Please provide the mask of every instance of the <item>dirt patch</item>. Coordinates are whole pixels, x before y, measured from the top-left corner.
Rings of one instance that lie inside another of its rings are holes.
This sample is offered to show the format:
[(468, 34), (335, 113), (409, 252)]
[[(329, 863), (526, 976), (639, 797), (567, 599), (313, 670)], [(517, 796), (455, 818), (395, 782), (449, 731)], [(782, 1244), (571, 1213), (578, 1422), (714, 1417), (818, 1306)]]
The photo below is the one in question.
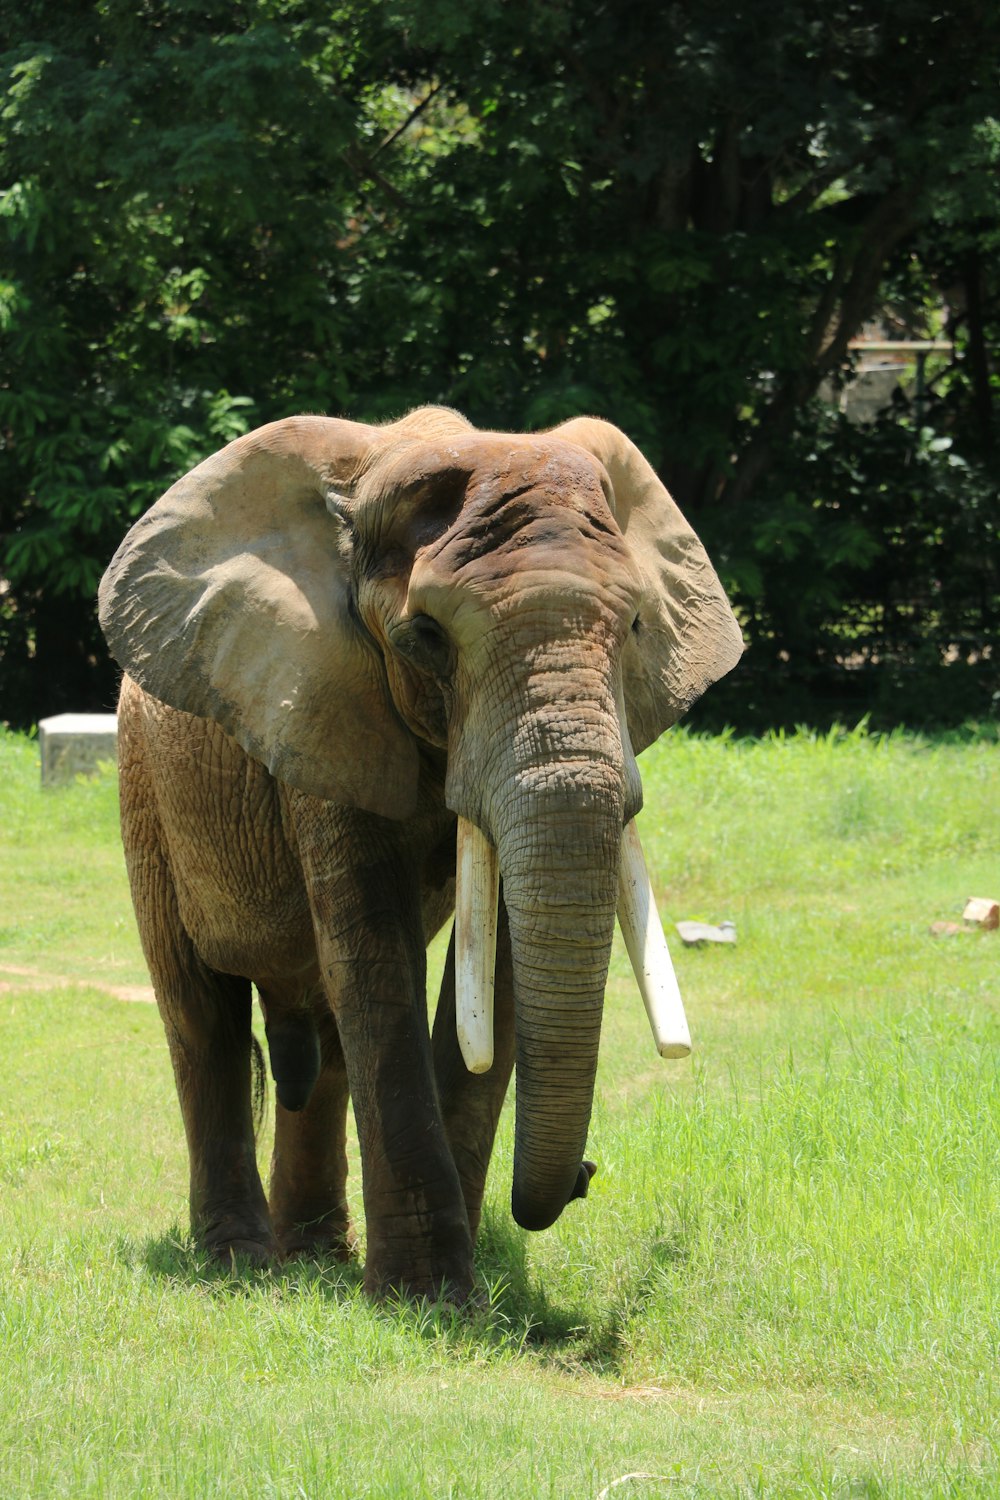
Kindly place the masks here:
[(113, 985), (101, 981), (68, 976), (50, 974), (29, 966), (0, 965), (0, 993), (7, 993), (26, 988), (81, 988), (94, 989), (121, 1001), (131, 1003), (156, 1003), (152, 987), (137, 985)]

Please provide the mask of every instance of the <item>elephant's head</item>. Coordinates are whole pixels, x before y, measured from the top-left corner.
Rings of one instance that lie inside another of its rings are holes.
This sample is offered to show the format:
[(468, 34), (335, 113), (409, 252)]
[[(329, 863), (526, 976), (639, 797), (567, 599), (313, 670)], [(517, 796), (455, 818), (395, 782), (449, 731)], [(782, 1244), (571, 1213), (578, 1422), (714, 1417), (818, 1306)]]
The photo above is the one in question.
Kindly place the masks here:
[(574, 1192), (589, 1121), (604, 992), (617, 897), (621, 832), (641, 804), (636, 756), (741, 655), (741, 634), (701, 544), (633, 443), (608, 423), (581, 418), (543, 435), (478, 433), (453, 412), (427, 408), (382, 429), (317, 417), (290, 418), (241, 438), (185, 476), (132, 528), (101, 587), (101, 620), (116, 658), (148, 691), (173, 706), (216, 721), (278, 778), (313, 795), (400, 820), (414, 810), (423, 747), (447, 753), (446, 802), (496, 848), (511, 932), (516, 1006), (517, 1133), (513, 1205), (518, 1222), (537, 1229), (551, 1223)]

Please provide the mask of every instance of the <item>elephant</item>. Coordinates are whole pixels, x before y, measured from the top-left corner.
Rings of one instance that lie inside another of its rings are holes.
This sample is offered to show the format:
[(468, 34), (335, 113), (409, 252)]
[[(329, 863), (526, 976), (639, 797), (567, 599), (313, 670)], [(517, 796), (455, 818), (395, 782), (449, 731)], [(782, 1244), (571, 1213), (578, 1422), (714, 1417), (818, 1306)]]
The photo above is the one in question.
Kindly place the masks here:
[[(189, 1151), (191, 1230), (204, 1250), (226, 1262), (358, 1252), (346, 1195), (346, 1116), (353, 1103), (361, 1158), (367, 1294), (468, 1299), (474, 1284), (473, 1252), (498, 1117), (512, 1072), (516, 1074), (512, 1217), (527, 1230), (546, 1229), (587, 1186), (593, 1167), (585, 1158), (624, 835), (643, 800), (636, 757), (741, 656), (742, 634), (703, 546), (635, 444), (608, 421), (578, 417), (541, 434), (484, 432), (447, 407), (424, 407), (383, 426), (314, 415), (288, 417), (243, 435), (184, 475), (132, 526), (100, 582), (99, 619), (123, 677), (118, 712), (122, 836), (139, 931), (165, 1029)], [(480, 931), (453, 933), (432, 1026), (426, 1003), (426, 944), (454, 911), (457, 830), (470, 829), (494, 858), (496, 909), (473, 924), (491, 932), (492, 1035), (487, 1053), (466, 1066), (456, 1015), (456, 954), (485, 940)], [(256, 1169), (251, 987), (259, 998), (277, 1103), (268, 1195)]]

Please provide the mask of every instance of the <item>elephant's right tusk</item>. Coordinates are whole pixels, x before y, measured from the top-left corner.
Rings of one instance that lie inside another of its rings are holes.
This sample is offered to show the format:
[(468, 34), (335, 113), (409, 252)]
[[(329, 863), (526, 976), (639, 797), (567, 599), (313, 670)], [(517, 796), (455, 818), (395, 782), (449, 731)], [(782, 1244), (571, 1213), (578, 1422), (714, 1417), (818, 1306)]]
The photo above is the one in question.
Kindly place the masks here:
[(622, 838), (618, 903), (619, 922), (659, 1054), (666, 1058), (685, 1057), (691, 1052), (691, 1037), (673, 966), (658, 913), (634, 819), (626, 825)]
[(492, 1067), (494, 1052), (493, 1019), (499, 885), (499, 863), (495, 848), (478, 828), (466, 819), (458, 817), (455, 913), (455, 980), (456, 1022), (459, 1045), (467, 1068), (473, 1073), (484, 1073)]

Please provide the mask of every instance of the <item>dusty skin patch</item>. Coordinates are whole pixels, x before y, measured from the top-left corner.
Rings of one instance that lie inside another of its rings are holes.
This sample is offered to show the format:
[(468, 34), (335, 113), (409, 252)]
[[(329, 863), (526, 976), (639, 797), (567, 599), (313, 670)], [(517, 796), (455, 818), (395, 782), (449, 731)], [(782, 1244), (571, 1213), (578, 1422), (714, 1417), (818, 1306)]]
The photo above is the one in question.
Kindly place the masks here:
[(98, 981), (49, 974), (29, 966), (0, 965), (0, 993), (7, 993), (25, 988), (79, 988), (94, 989), (121, 1001), (131, 1003), (154, 1003), (155, 999), (152, 987), (136, 985), (113, 985)]

